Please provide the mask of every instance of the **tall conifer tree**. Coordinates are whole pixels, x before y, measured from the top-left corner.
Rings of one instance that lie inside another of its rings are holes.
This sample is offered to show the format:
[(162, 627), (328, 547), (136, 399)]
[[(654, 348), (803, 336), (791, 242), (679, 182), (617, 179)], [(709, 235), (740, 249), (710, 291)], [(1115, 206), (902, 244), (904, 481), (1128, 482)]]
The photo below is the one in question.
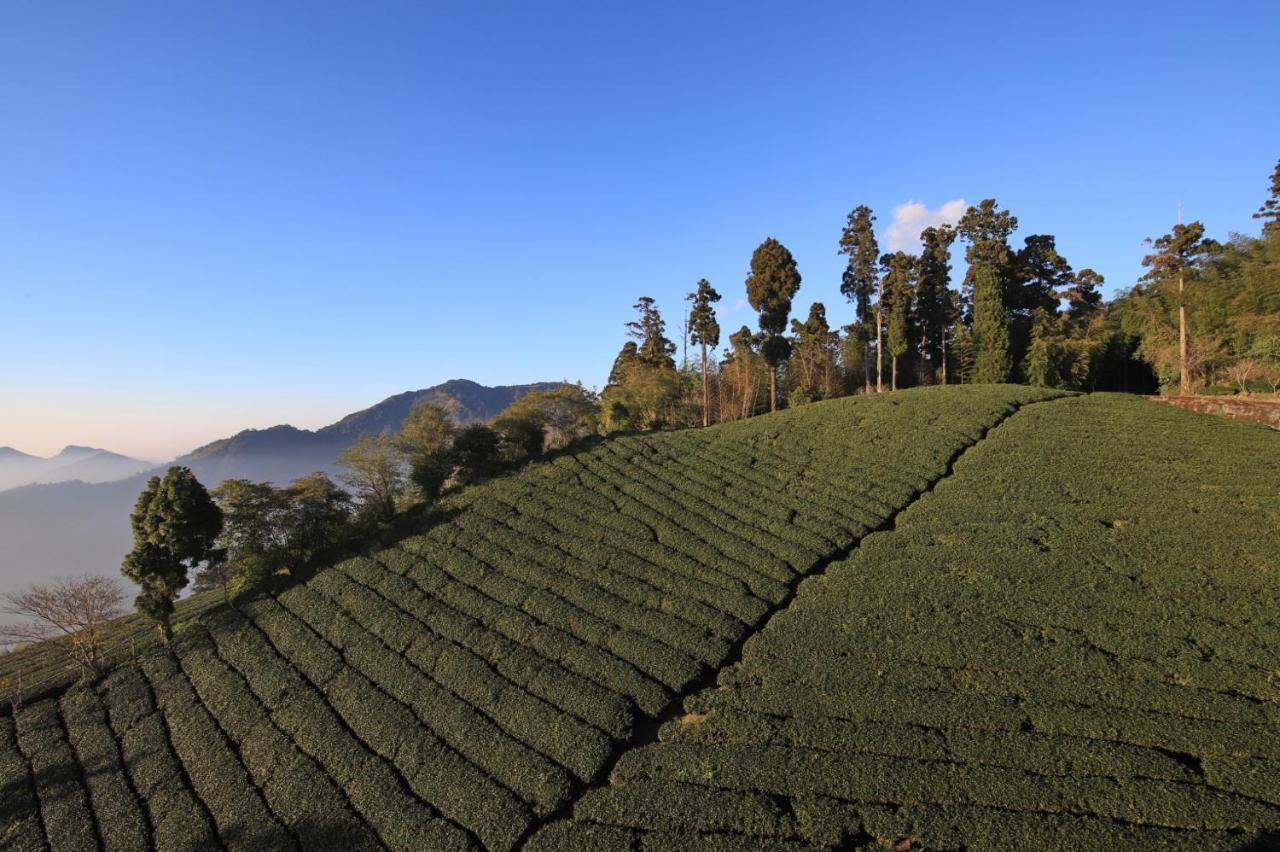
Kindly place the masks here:
[(770, 371), (770, 411), (777, 411), (777, 374), (779, 366), (789, 357), (791, 345), (784, 333), (792, 301), (801, 284), (801, 277), (791, 252), (777, 240), (770, 236), (753, 252), (750, 273), (746, 281), (749, 303), (759, 314), (759, 323), (763, 338), (760, 350)]
[[(880, 255), (874, 231), (875, 216), (869, 207), (863, 205), (854, 209), (849, 215), (839, 243), (839, 253), (848, 256), (848, 262), (842, 277), (841, 291), (847, 300), (855, 303), (857, 320), (860, 327), (867, 347), (872, 336), (876, 337), (878, 348), (880, 339), (879, 330), (874, 336), (868, 333), (872, 317), (872, 297), (879, 283), (878, 265)], [(870, 392), (870, 357), (865, 357), (864, 361), (865, 389)]]
[(710, 425), (710, 401), (708, 379), (707, 349), (718, 346), (720, 338), (720, 327), (717, 320), (714, 305), (721, 297), (705, 278), (698, 281), (696, 292), (688, 294), (688, 300), (693, 302), (688, 321), (691, 342), (700, 347), (703, 412), (703, 426)]

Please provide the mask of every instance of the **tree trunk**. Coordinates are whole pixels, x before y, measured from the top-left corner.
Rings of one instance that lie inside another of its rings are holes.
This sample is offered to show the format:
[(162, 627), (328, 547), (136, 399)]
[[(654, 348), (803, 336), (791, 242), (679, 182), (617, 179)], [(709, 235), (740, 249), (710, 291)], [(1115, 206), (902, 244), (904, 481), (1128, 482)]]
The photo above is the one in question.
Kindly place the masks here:
[(770, 409), (771, 413), (776, 412), (777, 408), (776, 404), (777, 400), (776, 384), (777, 370), (777, 366), (770, 366)]
[(709, 414), (710, 410), (709, 389), (707, 382), (707, 368), (706, 345), (704, 341), (701, 345), (701, 366), (703, 398), (703, 423), (704, 427), (709, 425)]
[(1185, 396), (1190, 393), (1190, 382), (1187, 361), (1187, 347), (1186, 314), (1184, 290), (1184, 273), (1179, 271), (1179, 348), (1180, 370), (1180, 395)]
[(896, 383), (898, 356), (891, 356), (891, 390), (897, 391)]
[(167, 615), (160, 618), (157, 625), (161, 638), (162, 644), (167, 645), (172, 638), (172, 628), (170, 619)]
[(945, 329), (943, 330), (941, 341), (941, 384), (945, 386), (947, 383), (947, 368), (946, 345), (946, 338)]
[[(882, 380), (883, 368), (882, 327), (882, 315), (880, 307), (877, 305), (876, 318), (877, 327), (876, 330), (876, 349), (877, 371), (877, 393), (883, 392), (883, 384)], [(880, 293), (881, 302), (883, 298), (883, 292)]]
[(864, 365), (865, 387), (865, 392), (869, 394), (871, 391), (871, 345), (869, 339), (864, 345)]

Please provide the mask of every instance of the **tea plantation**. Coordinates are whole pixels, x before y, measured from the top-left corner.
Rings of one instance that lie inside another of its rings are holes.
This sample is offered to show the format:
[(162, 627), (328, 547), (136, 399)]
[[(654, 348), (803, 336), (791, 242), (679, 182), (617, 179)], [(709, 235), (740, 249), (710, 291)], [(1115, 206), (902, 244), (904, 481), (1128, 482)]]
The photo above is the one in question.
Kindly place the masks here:
[(795, 601), (746, 644), (742, 661), (721, 673), (717, 685), (690, 697), (653, 744), (625, 752), (610, 777), (576, 802), (571, 818), (540, 831), (529, 849), (755, 849), (876, 847), (950, 849), (1271, 849), (1280, 817), (1280, 435), (1254, 427), (1164, 410), (1132, 398), (1096, 396), (1060, 400), (1023, 409), (957, 462), (954, 474), (896, 518), (894, 528), (869, 536), (850, 557), (802, 585)]
[(1280, 826), (1280, 434), (1121, 396), (1063, 397), (1051, 391), (1001, 386), (933, 388), (838, 400), (708, 429), (611, 439), (464, 492), (447, 504), (448, 519), (392, 548), (340, 563), (285, 591), (210, 610), (186, 625), (169, 649), (148, 651), (96, 682), (30, 699), (0, 719), (0, 849), (395, 849), (1108, 848), (1244, 848)]

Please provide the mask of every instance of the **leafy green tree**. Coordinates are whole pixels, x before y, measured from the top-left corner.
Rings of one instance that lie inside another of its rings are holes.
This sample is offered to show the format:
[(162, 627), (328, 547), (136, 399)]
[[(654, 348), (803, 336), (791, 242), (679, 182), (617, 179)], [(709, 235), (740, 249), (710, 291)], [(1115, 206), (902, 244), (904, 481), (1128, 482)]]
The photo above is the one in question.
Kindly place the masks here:
[(948, 330), (952, 322), (952, 297), (950, 287), (950, 248), (956, 236), (956, 231), (948, 225), (929, 227), (921, 233), (922, 251), (919, 261), (916, 290), (916, 301), (921, 349), (933, 372), (933, 381), (946, 381), (945, 353)]
[[(494, 425), (501, 433), (505, 427), (499, 425), (507, 422), (524, 421), (535, 424), (542, 432), (545, 449), (558, 449), (567, 446), (574, 441), (599, 431), (601, 404), (599, 397), (581, 385), (565, 383), (554, 389), (526, 394), (516, 400), (496, 418)], [(532, 447), (531, 436), (527, 446)], [(528, 427), (520, 426), (522, 432)], [(630, 371), (623, 370), (624, 376)]]
[(900, 363), (913, 348), (916, 335), (913, 304), (915, 293), (915, 279), (917, 272), (917, 258), (904, 252), (900, 251), (881, 257), (883, 287), (886, 293), (889, 306), (888, 335), (888, 348), (891, 359), (891, 389), (896, 390), (898, 386), (899, 367), (907, 365)]
[(223, 527), (217, 543), (225, 554), (228, 569), (226, 580), (238, 590), (258, 586), (285, 561), (285, 516), (289, 508), (285, 493), (266, 482), (257, 483), (242, 479), (228, 479), (210, 492), (223, 513)]
[(832, 395), (837, 384), (836, 365), (838, 355), (839, 335), (831, 330), (827, 322), (824, 304), (812, 303), (806, 321), (791, 320), (791, 331), (795, 338), (791, 363), (787, 373), (792, 377), (793, 392), (798, 389), (807, 400), (817, 399)]
[(977, 383), (1001, 383), (1009, 380), (1011, 367), (1008, 320), (1004, 307), (1000, 282), (995, 271), (989, 263), (981, 263), (974, 272), (972, 337), (973, 341), (973, 381)]
[(282, 534), (289, 559), (301, 565), (310, 566), (339, 550), (350, 536), (351, 508), (351, 495), (321, 471), (295, 479), (283, 490), (288, 510), (282, 519)]
[(744, 325), (729, 337), (730, 347), (722, 364), (720, 388), (726, 397), (721, 406), (721, 419), (737, 419), (749, 417), (757, 413), (760, 388), (767, 379), (769, 368), (759, 352), (760, 336)]
[(167, 642), (172, 636), (170, 620), (177, 594), (188, 584), (188, 572), (206, 562), (220, 558), (216, 543), (223, 526), (222, 513), (207, 491), (187, 467), (171, 466), (163, 478), (152, 477), (138, 499), (130, 519), (134, 538), (134, 548), (125, 558), (121, 572), (142, 588), (134, 603), (139, 611), (156, 622), (163, 641)]
[(497, 472), (500, 463), (499, 438), (497, 432), (488, 426), (479, 423), (466, 426), (457, 432), (452, 445), (451, 458), (459, 481), (463, 484), (472, 484), (482, 481)]
[(708, 346), (713, 349), (719, 345), (720, 329), (713, 304), (720, 301), (721, 297), (706, 279), (700, 279), (697, 285), (697, 290), (686, 297), (693, 303), (688, 322), (691, 342), (700, 347), (703, 425), (710, 426), (710, 399), (707, 352)]
[(769, 237), (753, 253), (750, 273), (746, 281), (749, 304), (759, 313), (759, 323), (762, 334), (761, 353), (770, 371), (770, 411), (777, 411), (777, 374), (779, 366), (790, 356), (790, 342), (784, 334), (793, 299), (802, 282), (795, 260), (789, 250), (774, 238)]
[[(1190, 376), (1187, 353), (1187, 320), (1185, 278), (1188, 271), (1197, 272), (1206, 261), (1221, 250), (1218, 242), (1205, 238), (1205, 226), (1198, 221), (1184, 225), (1177, 223), (1171, 233), (1144, 241), (1156, 251), (1142, 259), (1142, 265), (1150, 270), (1142, 278), (1153, 285), (1166, 297), (1171, 296), (1178, 309), (1179, 388), (1182, 396), (1190, 393)], [(1171, 290), (1176, 281), (1176, 296)]]
[(359, 498), (361, 510), (377, 522), (390, 522), (394, 517), (399, 501), (403, 498), (407, 484), (404, 458), (397, 438), (385, 433), (362, 435), (356, 442), (339, 454), (338, 463), (346, 469), (339, 477)]
[[(839, 242), (839, 253), (848, 256), (848, 261), (842, 277), (841, 292), (847, 300), (855, 303), (857, 320), (864, 330), (860, 336), (869, 348), (871, 336), (866, 330), (872, 321), (872, 295), (876, 291), (879, 281), (878, 267), (880, 254), (874, 231), (875, 216), (869, 207), (862, 205), (850, 212)], [(862, 360), (865, 370), (864, 385), (865, 391), (870, 392), (870, 359), (865, 352)], [(880, 340), (879, 326), (876, 336), (878, 348)]]
[(498, 437), (500, 457), (505, 464), (518, 464), (529, 458), (540, 455), (544, 450), (545, 432), (543, 423), (531, 415), (513, 414), (504, 412), (494, 419), (491, 425)]
[(411, 410), (402, 423), (395, 441), (409, 466), (409, 477), (427, 503), (436, 500), (452, 472), (450, 450), (457, 427), (450, 413), (441, 405), (420, 401)]
[(1254, 214), (1253, 218), (1263, 220), (1263, 231), (1264, 235), (1277, 227), (1277, 222), (1280, 222), (1280, 162), (1278, 162), (1272, 174), (1271, 179), (1269, 196)]

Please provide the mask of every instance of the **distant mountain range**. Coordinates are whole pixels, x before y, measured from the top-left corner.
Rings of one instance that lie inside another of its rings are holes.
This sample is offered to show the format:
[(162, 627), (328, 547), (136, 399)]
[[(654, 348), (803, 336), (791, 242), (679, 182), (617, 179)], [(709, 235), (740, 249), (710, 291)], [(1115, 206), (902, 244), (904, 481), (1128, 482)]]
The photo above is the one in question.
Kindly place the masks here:
[[(18, 590), (34, 582), (83, 573), (118, 576), (119, 563), (130, 546), (129, 514), (148, 477), (167, 468), (89, 448), (69, 447), (53, 459), (40, 459), (6, 448), (0, 449), (0, 477), (11, 459), (16, 471), (26, 458), (48, 463), (67, 455), (64, 466), (48, 470), (73, 470), (73, 476), (26, 480), (54, 484), (32, 484), (0, 490), (0, 593)], [(444, 406), (460, 424), (490, 420), (523, 394), (560, 387), (560, 382), (488, 387), (466, 380), (452, 380), (430, 388), (398, 394), (313, 432), (287, 425), (245, 431), (198, 448), (172, 462), (190, 467), (203, 484), (211, 488), (231, 477), (283, 484), (314, 471), (338, 473), (337, 455), (362, 435), (396, 430), (413, 405), (424, 400)], [(120, 475), (107, 475), (109, 464), (119, 464)], [(122, 459), (135, 465), (129, 469), (111, 459)]]
[(0, 447), (0, 490), (36, 483), (48, 483), (78, 480), (89, 483), (104, 482), (121, 479), (153, 467), (154, 463), (129, 457), (98, 448), (70, 445), (54, 456), (47, 458), (27, 454), (10, 447)]

